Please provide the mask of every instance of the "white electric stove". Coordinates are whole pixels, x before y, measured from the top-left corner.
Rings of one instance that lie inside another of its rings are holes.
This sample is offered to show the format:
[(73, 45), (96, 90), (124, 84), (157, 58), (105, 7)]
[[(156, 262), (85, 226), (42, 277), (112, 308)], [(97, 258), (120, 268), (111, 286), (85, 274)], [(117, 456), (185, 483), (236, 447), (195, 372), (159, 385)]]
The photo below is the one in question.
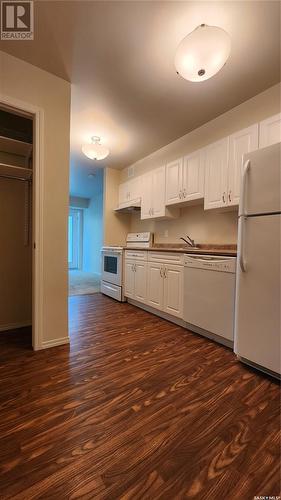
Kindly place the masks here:
[(109, 296), (119, 301), (124, 301), (123, 282), (123, 256), (125, 248), (148, 248), (152, 246), (153, 242), (153, 233), (149, 232), (144, 232), (142, 233), (128, 233), (126, 241), (126, 247), (118, 246), (104, 246), (101, 251), (102, 259), (102, 270), (101, 293)]

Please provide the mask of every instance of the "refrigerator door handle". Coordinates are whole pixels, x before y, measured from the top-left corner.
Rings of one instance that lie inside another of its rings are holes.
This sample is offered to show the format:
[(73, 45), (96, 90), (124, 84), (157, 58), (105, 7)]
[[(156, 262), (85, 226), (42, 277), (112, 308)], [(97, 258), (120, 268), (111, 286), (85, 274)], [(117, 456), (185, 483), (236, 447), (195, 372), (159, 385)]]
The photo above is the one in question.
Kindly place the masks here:
[(245, 200), (246, 186), (247, 176), (250, 166), (250, 160), (247, 160), (245, 164), (242, 177), (241, 194), (239, 211), (239, 215), (245, 215)]
[(240, 217), (239, 232), (238, 239), (239, 243), (239, 247), (238, 251), (239, 255), (239, 264), (242, 272), (246, 273), (246, 264), (244, 252), (244, 239), (245, 227), (246, 217), (242, 216)]

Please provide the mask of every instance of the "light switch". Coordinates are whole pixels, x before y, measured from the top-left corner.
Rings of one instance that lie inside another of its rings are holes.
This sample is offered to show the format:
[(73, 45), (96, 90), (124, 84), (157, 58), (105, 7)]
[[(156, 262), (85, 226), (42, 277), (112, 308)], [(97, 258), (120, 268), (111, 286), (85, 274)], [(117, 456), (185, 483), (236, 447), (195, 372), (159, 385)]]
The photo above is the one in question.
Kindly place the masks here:
[(167, 238), (168, 238), (168, 230), (167, 228), (164, 232), (164, 237)]

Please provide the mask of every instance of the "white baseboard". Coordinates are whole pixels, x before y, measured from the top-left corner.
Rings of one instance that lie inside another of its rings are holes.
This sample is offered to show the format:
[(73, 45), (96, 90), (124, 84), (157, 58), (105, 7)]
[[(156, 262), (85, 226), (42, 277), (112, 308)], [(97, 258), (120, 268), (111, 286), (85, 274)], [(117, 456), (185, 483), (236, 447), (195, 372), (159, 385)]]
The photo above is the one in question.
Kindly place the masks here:
[(29, 320), (28, 321), (13, 323), (8, 324), (4, 325), (0, 325), (0, 332), (22, 328), (31, 326), (33, 321)]
[(69, 344), (70, 340), (68, 336), (60, 338), (51, 340), (43, 341), (41, 345), (37, 350), (45, 349), (49, 348), (66, 344)]

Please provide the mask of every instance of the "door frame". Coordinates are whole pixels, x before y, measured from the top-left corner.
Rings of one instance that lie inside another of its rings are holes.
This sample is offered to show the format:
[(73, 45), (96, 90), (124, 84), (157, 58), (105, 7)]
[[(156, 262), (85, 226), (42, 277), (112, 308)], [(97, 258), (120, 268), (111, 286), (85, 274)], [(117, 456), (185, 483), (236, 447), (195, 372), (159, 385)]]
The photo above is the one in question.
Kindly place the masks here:
[(34, 125), (33, 130), (33, 172), (32, 195), (32, 223), (33, 227), (32, 256), (32, 346), (35, 351), (43, 348), (43, 269), (43, 225), (44, 215), (43, 210), (44, 166), (44, 110), (31, 104), (0, 93), (0, 106), (7, 111), (18, 113), (32, 117)]

